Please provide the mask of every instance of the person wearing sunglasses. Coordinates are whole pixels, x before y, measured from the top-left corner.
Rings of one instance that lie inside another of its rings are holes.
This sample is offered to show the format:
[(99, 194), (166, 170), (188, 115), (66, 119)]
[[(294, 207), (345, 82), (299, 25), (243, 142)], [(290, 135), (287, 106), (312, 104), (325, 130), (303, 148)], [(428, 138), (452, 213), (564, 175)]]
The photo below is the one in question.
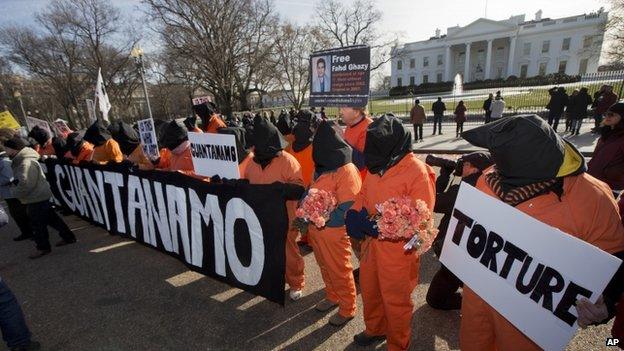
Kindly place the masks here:
[(608, 184), (615, 193), (624, 189), (624, 122), (622, 118), (624, 115), (624, 103), (615, 103), (606, 111), (600, 132), (601, 136), (597, 144), (592, 158), (588, 165), (588, 173)]

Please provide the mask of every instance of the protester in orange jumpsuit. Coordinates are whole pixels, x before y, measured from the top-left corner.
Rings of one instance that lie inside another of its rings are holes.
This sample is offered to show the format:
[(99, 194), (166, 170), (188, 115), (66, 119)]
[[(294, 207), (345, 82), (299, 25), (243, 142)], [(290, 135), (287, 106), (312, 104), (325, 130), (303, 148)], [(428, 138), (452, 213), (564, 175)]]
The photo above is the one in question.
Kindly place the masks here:
[(43, 129), (38, 126), (34, 126), (29, 133), (28, 137), (33, 139), (38, 143), (34, 148), (39, 154), (41, 156), (50, 156), (55, 155), (55, 151), (53, 146), (52, 139), (47, 130)]
[[(168, 162), (168, 167), (163, 169), (170, 171), (177, 171), (191, 176), (195, 175), (191, 152), (190, 143), (188, 140), (188, 133), (186, 127), (180, 122), (174, 121), (169, 122), (164, 130), (162, 140), (162, 146), (163, 146), (170, 151), (170, 155), (166, 161)], [(161, 154), (161, 160), (163, 157), (161, 152)]]
[(254, 155), (247, 146), (246, 133), (245, 129), (240, 127), (227, 127), (219, 130), (219, 134), (225, 134), (234, 135), (236, 139), (237, 155), (239, 166), (239, 172), (241, 179), (245, 175), (248, 165), (252, 162)]
[[(506, 118), (462, 133), (462, 137), (476, 146), (487, 148), (490, 152), (495, 165), (483, 174), (477, 182), (477, 188), (489, 195), (512, 206), (538, 220), (613, 254), (624, 252), (624, 228), (621, 223), (616, 203), (608, 186), (587, 173), (584, 158), (573, 145), (564, 140), (549, 127), (543, 119), (535, 115), (521, 115)], [(538, 346), (477, 295), (465, 284), (463, 292), (460, 344), (462, 350), (540, 350)]]
[(301, 299), (305, 283), (304, 272), (304, 261), (296, 242), (299, 231), (290, 225), (294, 219), (297, 202), (305, 190), (302, 178), (300, 165), (292, 155), (282, 151), (287, 144), (280, 132), (269, 121), (257, 116), (254, 120), (254, 156), (253, 161), (247, 167), (244, 178), (249, 180), (251, 184), (271, 184), (277, 182), (283, 183), (287, 203), (289, 229), (286, 240), (286, 282), (290, 288), (290, 299), (295, 300)]
[(84, 132), (73, 132), (68, 135), (66, 145), (67, 150), (68, 150), (64, 156), (64, 158), (71, 160), (72, 164), (78, 165), (82, 162), (90, 162), (93, 152), (93, 145), (83, 140)]
[(227, 127), (225, 123), (221, 119), (217, 113), (215, 105), (211, 103), (201, 103), (203, 104), (193, 106), (193, 109), (196, 115), (199, 116), (202, 122), (202, 128), (204, 132), (209, 133), (216, 133), (219, 129)]
[(111, 133), (114, 140), (117, 141), (124, 156), (124, 159), (137, 166), (142, 170), (152, 170), (156, 167), (146, 155), (140, 142), (140, 138), (138, 132), (130, 125), (121, 121), (117, 121), (112, 123), (108, 128)]
[(119, 163), (123, 161), (123, 155), (117, 142), (113, 140), (109, 130), (107, 128), (102, 121), (96, 121), (88, 128), (83, 138), (86, 141), (94, 145), (94, 148), (91, 161), (98, 164), (105, 164), (110, 162)]
[(368, 126), (372, 123), (372, 119), (368, 118), (365, 108), (356, 108), (344, 107), (339, 110), (341, 118), (346, 127), (344, 131), (344, 138), (353, 149), (353, 162), (360, 171), (363, 180), (366, 175), (366, 167), (363, 153), (365, 145)]
[(202, 130), (198, 127), (197, 126), (197, 117), (196, 116), (185, 118), (183, 122), (189, 132), (202, 133)]
[(286, 151), (295, 157), (301, 166), (304, 185), (306, 188), (310, 185), (314, 171), (314, 164), (312, 156), (312, 141), (314, 134), (312, 123), (312, 119), (316, 117), (308, 110), (301, 110), (297, 117), (297, 122), (291, 131), (294, 138), (292, 143), (286, 148)]
[(317, 178), (312, 183), (310, 187), (330, 192), (336, 197), (337, 207), (332, 213), (324, 228), (318, 230), (313, 224), (309, 225), (309, 240), (321, 272), (325, 288), (325, 299), (315, 306), (318, 311), (324, 312), (339, 305), (339, 311), (329, 319), (329, 323), (336, 326), (343, 325), (355, 316), (356, 308), (356, 291), (351, 260), (351, 245), (344, 226), (344, 219), (346, 211), (350, 208), (361, 188), (361, 180), (358, 170), (351, 161), (352, 149), (337, 133), (330, 122), (323, 121), (319, 126), (313, 141), (313, 154)]
[(435, 201), (435, 174), (431, 167), (418, 159), (412, 152), (411, 134), (404, 128), (399, 118), (384, 116), (370, 124), (367, 133), (364, 155), (369, 173), (366, 177), (352, 209), (348, 211), (346, 218), (347, 233), (355, 239), (364, 239), (360, 259), (360, 284), (362, 296), (366, 329), (354, 337), (355, 344), (365, 346), (387, 338), (387, 350), (407, 350), (410, 342), (413, 305), (411, 295), (418, 282), (419, 264), (419, 255), (413, 250), (407, 251), (403, 248), (405, 241), (379, 240), (375, 222), (369, 219), (369, 215), (377, 214), (376, 206), (392, 198), (407, 196), (414, 201), (423, 200), (432, 212)]

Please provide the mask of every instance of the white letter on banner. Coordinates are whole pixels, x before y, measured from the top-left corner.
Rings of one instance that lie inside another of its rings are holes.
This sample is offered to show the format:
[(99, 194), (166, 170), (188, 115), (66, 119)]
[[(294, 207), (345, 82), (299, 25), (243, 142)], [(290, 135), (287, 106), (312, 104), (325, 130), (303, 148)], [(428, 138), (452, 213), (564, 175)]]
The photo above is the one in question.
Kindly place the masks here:
[[(240, 198), (232, 198), (228, 203), (226, 209), (225, 244), (229, 265), (235, 277), (242, 283), (252, 286), (257, 284), (260, 280), (263, 271), (264, 263), (264, 251), (263, 234), (261, 226), (252, 208)], [(249, 267), (244, 267), (238, 258), (235, 245), (234, 228), (235, 223), (238, 218), (245, 220), (247, 225), (251, 244), (251, 258)]]
[(106, 202), (106, 198), (104, 190), (104, 186), (102, 172), (100, 171), (95, 171), (96, 178), (97, 182), (99, 199), (100, 203), (102, 209), (107, 230), (110, 230), (110, 225), (108, 211)]
[[(66, 197), (65, 192), (61, 186), (61, 179), (66, 176), (61, 165), (57, 164), (55, 167), (56, 184), (61, 197), (67, 206), (73, 211), (75, 211), (75, 207), (74, 202), (69, 200), (67, 196)], [(73, 193), (72, 195), (71, 190), (69, 190), (70, 194), (69, 195), (70, 198), (73, 198)]]
[(215, 255), (215, 272), (222, 276), (226, 276), (224, 243), (223, 240), (224, 235), (223, 216), (220, 210), (217, 196), (209, 194), (206, 195), (205, 205), (201, 202), (194, 190), (189, 189), (189, 197), (191, 208), (191, 220), (192, 264), (201, 268), (203, 261), (203, 240), (202, 233), (203, 223), (207, 226), (212, 218), (213, 224)]
[(146, 200), (149, 228), (149, 238), (146, 232), (144, 235), (146, 242), (155, 247), (157, 246), (156, 233), (156, 226), (162, 238), (163, 237), (169, 238), (170, 236), (167, 214), (167, 209), (165, 205), (161, 182), (152, 182), (154, 186), (154, 190), (156, 197), (157, 205), (155, 207), (149, 180), (143, 179), (142, 181)]
[[(77, 167), (73, 167), (75, 175), (76, 183), (78, 190), (79, 188), (79, 193), (85, 208), (85, 213), (89, 215), (89, 211), (87, 211), (87, 206), (91, 214), (90, 218), (95, 221), (99, 222), (97, 214), (98, 211), (95, 211), (94, 206), (84, 184), (83, 177), (83, 170)], [(88, 170), (84, 170), (84, 172), (88, 172)]]
[(134, 239), (137, 237), (136, 232), (136, 210), (139, 210), (141, 215), (141, 219), (144, 236), (148, 233), (147, 216), (144, 194), (139, 177), (129, 174), (127, 187), (128, 189), (128, 219), (131, 235)]
[(71, 186), (72, 190), (73, 200), (77, 210), (78, 210), (80, 214), (84, 216), (85, 212), (85, 210), (81, 197), (79, 193), (80, 190), (78, 188), (76, 184), (75, 175), (71, 167), (65, 166), (66, 173), (68, 174), (69, 182)]
[[(176, 187), (172, 185), (166, 185), (167, 198), (170, 229), (170, 233), (171, 235), (169, 245), (171, 249), (168, 250), (179, 254), (178, 232), (180, 239), (181, 237), (185, 256), (188, 263), (190, 252), (189, 248), (187, 214), (186, 197), (184, 188)], [(163, 236), (163, 245), (165, 240)]]
[(95, 210), (96, 220), (99, 224), (104, 224), (104, 219), (101, 210), (101, 204), (98, 198), (98, 189), (96, 184), (91, 176), (91, 174), (88, 170), (84, 169), (83, 171), (86, 182), (87, 189)]
[(126, 233), (125, 223), (123, 210), (121, 202), (120, 193), (119, 188), (124, 186), (123, 182), (123, 178), (122, 174), (104, 171), (104, 178), (106, 183), (110, 184), (113, 192), (113, 201), (115, 206), (115, 210), (117, 222), (117, 231), (120, 233)]

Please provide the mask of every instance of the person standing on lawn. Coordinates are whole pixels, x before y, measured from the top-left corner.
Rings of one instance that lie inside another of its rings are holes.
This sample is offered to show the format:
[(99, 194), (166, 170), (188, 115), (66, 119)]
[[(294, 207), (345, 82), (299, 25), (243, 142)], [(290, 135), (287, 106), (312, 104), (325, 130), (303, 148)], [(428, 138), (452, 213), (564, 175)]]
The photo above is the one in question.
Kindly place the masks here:
[(410, 112), (411, 122), (414, 128), (414, 142), (423, 142), (423, 125), (426, 119), (424, 108), (420, 104), (419, 99), (415, 99), (415, 104), (412, 108)]
[(465, 105), (463, 100), (461, 100), (456, 107), (455, 111), (454, 111), (456, 126), (456, 138), (459, 138), (460, 133), (464, 132), (463, 131), (463, 124), (465, 123), (466, 119), (466, 111), (467, 109)]
[(436, 134), (436, 127), (438, 127), (438, 135), (442, 135), (442, 121), (444, 113), (445, 110), (446, 112), (446, 107), (444, 103), (441, 98), (442, 97), (438, 97), (436, 102), (434, 102), (432, 106), (432, 110), (434, 115), (434, 123), (432, 136)]
[(493, 99), (493, 94), (490, 93), (488, 97), (483, 103), (482, 109), (485, 111), (485, 124), (489, 123), (491, 120), (491, 106)]

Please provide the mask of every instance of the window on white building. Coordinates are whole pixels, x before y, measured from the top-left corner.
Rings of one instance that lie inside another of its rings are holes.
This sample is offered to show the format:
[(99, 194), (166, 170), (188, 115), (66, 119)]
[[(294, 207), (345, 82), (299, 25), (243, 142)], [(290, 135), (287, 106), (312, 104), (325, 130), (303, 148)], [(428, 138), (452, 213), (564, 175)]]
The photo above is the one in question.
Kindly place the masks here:
[(527, 56), (530, 55), (531, 51), (531, 43), (524, 43), (523, 50), (523, 55)]
[(413, 85), (411, 86), (415, 85), (415, 78), (414, 76), (410, 76), (410, 85)]
[(585, 36), (583, 42), (583, 48), (587, 48), (591, 47), (593, 39), (591, 36)]
[(443, 75), (442, 73), (438, 73), (436, 78), (437, 80), (435, 81), (439, 82), (442, 82), (443, 80)]
[(528, 65), (524, 64), (526, 65), (521, 65), (520, 70), (520, 77), (522, 78), (526, 78), (527, 76), (528, 69)]
[(586, 74), (587, 72), (588, 63), (588, 59), (586, 57), (585, 59), (581, 59), (579, 67), (579, 74), (582, 75)]
[(566, 73), (567, 61), (563, 60), (564, 61), (560, 61), (559, 64), (558, 73), (560, 74), (564, 74)]
[(410, 67), (411, 69), (415, 68), (415, 59), (410, 59)]
[(423, 60), (423, 67), (428, 67), (429, 65), (429, 59), (428, 57), (424, 57)]
[(397, 86), (401, 87), (402, 85), (402, 79), (403, 78), (399, 77), (397, 79)]
[(423, 75), (423, 84), (428, 83), (428, 75)]
[(550, 40), (547, 40), (543, 42), (542, 49), (542, 53), (547, 53), (549, 52), (550, 44)]
[(541, 76), (545, 76), (546, 74), (547, 63), (545, 62), (541, 62), (539, 65), (538, 75)]
[(437, 56), (437, 65), (439, 66), (443, 65), (443, 56), (444, 55), (440, 54), (438, 55)]
[(562, 43), (562, 47), (561, 50), (564, 51), (568, 51), (570, 48), (571, 38), (564, 38)]
[(398, 60), (397, 63), (397, 70), (402, 70), (402, 60)]

